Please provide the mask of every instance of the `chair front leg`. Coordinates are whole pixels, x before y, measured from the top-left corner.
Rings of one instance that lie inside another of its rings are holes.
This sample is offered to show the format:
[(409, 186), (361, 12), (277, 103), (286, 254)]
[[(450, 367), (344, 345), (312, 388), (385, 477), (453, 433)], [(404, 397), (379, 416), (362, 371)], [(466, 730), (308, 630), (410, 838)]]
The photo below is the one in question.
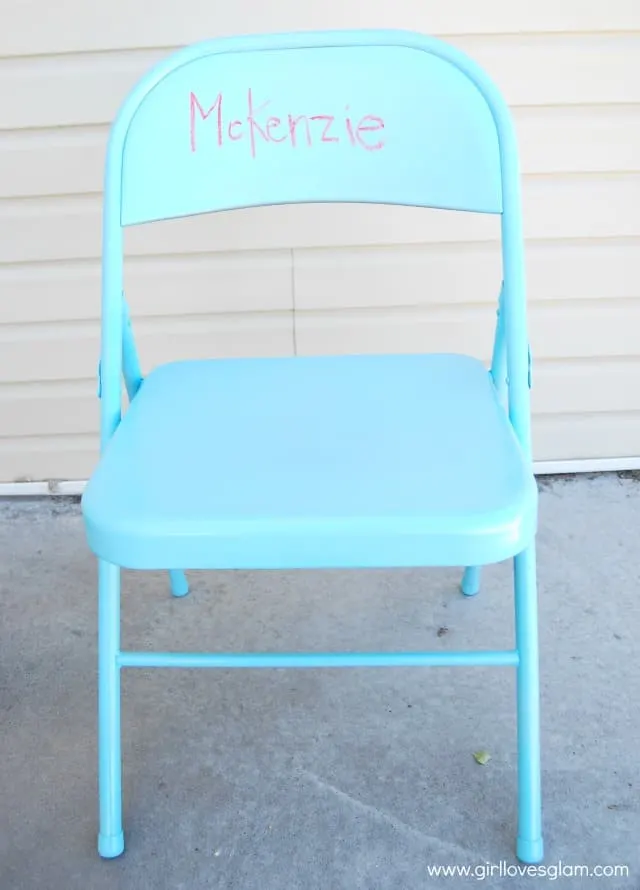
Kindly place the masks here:
[(101, 857), (110, 858), (119, 856), (124, 851), (124, 839), (122, 827), (120, 670), (118, 663), (120, 644), (120, 567), (99, 560), (98, 649), (99, 653), (98, 726), (99, 781), (99, 821), (98, 850)]
[(535, 545), (531, 544), (527, 549), (514, 558), (514, 568), (516, 645), (519, 656), (517, 675), (518, 774), (518, 822), (517, 855), (522, 862), (532, 864), (540, 862), (543, 857), (543, 845), (541, 819), (540, 719), (539, 692), (538, 631)]

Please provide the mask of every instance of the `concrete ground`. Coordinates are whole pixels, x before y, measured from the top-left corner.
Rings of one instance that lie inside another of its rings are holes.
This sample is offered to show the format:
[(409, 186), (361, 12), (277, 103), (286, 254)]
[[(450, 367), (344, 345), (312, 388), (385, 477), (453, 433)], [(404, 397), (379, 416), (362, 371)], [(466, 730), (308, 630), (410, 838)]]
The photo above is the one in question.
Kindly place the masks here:
[[(96, 618), (95, 565), (85, 543), (77, 504), (5, 502), (0, 509), (0, 890), (222, 889), (229, 890), (394, 890), (479, 884), (481, 877), (430, 877), (429, 866), (514, 866), (515, 778), (514, 673), (509, 669), (414, 669), (330, 671), (127, 671), (122, 684), (126, 854), (106, 863), (96, 855)], [(557, 878), (555, 887), (640, 888), (640, 482), (615, 475), (542, 481), (539, 545), (544, 796), (547, 865), (628, 865), (629, 878)], [(509, 565), (487, 569), (481, 596), (467, 601), (457, 592), (458, 570), (191, 574), (193, 593), (184, 600), (171, 599), (164, 575), (124, 573), (123, 646), (171, 649), (452, 648), (509, 646), (513, 630)], [(543, 878), (494, 877), (483, 882), (498, 889), (544, 886)], [(483, 767), (472, 756), (481, 748), (492, 755)]]

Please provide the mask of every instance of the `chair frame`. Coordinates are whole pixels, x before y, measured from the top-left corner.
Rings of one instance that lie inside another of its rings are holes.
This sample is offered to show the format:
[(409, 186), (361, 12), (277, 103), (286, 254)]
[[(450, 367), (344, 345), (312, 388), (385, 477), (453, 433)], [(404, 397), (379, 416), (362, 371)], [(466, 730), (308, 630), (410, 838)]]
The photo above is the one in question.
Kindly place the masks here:
[[(130, 400), (134, 399), (143, 380), (123, 291), (122, 180), (125, 139), (133, 116), (151, 89), (180, 65), (219, 52), (249, 52), (265, 48), (292, 49), (321, 47), (400, 46), (423, 50), (453, 64), (476, 85), (490, 109), (496, 127), (501, 158), (503, 282), (499, 300), (491, 373), (496, 389), (506, 403), (509, 418), (527, 462), (531, 463), (530, 400), (530, 359), (526, 325), (525, 284), (518, 157), (510, 115), (502, 97), (483, 71), (463, 54), (437, 40), (402, 31), (340, 31), (232, 38), (197, 44), (170, 56), (142, 79), (127, 98), (111, 130), (107, 155), (103, 217), (102, 335), (99, 371), (101, 407), (101, 446), (104, 450), (120, 423), (122, 377)], [(136, 652), (120, 650), (120, 567), (99, 559), (99, 776), (100, 822), (98, 845), (100, 856), (111, 858), (123, 852), (121, 769), (120, 676), (122, 667), (255, 667), (439, 666), (504, 665), (517, 669), (518, 815), (517, 855), (523, 862), (534, 863), (542, 859), (537, 603), (535, 542), (514, 557), (515, 648), (502, 651), (453, 652), (236, 653)], [(478, 592), (480, 568), (467, 567), (461, 584), (464, 595)], [(170, 573), (172, 594), (180, 597), (189, 591), (184, 573), (178, 569)]]

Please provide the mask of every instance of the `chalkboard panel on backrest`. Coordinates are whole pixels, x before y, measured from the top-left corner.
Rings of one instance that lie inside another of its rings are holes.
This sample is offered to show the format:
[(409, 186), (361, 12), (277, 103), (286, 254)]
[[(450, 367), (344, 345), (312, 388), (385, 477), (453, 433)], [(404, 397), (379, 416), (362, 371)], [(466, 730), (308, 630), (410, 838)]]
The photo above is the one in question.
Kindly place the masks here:
[(123, 140), (122, 225), (243, 207), (304, 202), (347, 202), (388, 203), (495, 213), (502, 212), (499, 143), (492, 112), (476, 84), (451, 61), (414, 45), (319, 45), (225, 51), (225, 40), (192, 48), (181, 63), (170, 66), (138, 100), (126, 124)]

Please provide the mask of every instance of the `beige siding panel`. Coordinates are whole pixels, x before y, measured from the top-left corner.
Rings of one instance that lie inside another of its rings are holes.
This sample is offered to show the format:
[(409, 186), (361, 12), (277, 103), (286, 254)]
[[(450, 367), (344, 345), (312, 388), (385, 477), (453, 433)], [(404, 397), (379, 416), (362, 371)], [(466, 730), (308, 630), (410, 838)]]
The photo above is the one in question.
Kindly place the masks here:
[[(553, 429), (554, 423), (571, 425), (572, 417), (579, 428), (584, 422), (584, 416), (596, 418), (601, 427), (606, 427), (609, 422), (618, 423), (618, 414), (634, 413), (640, 425), (640, 360), (635, 359), (612, 361), (539, 362), (536, 367), (532, 396), (534, 427), (538, 430)], [(11, 450), (11, 441), (27, 439), (28, 451), (33, 445), (33, 440), (39, 437), (53, 439), (60, 437), (72, 445), (78, 436), (95, 436), (98, 428), (99, 407), (94, 379), (58, 382), (0, 386), (0, 408), (3, 434), (0, 438), (0, 456)], [(554, 452), (544, 452), (544, 441), (536, 445), (536, 459), (553, 459)], [(595, 452), (585, 452), (582, 442), (582, 457), (602, 456)], [(565, 457), (578, 457), (577, 453), (566, 453)], [(57, 470), (53, 475), (60, 476)]]
[[(498, 243), (402, 245), (395, 247), (303, 250), (295, 252), (295, 289), (297, 310), (424, 305), (436, 303), (491, 303), (496, 299), (500, 270)], [(127, 266), (128, 297), (136, 316), (279, 310), (292, 308), (291, 260), (288, 253), (248, 253), (129, 258)], [(527, 245), (527, 276), (530, 300), (614, 299), (640, 296), (640, 239), (531, 242)], [(0, 325), (76, 320), (96, 320), (100, 313), (100, 261), (0, 265)]]
[[(361, 244), (378, 245), (410, 243), (494, 240), (499, 234), (499, 217), (406, 207), (346, 205), (300, 205), (256, 208), (163, 222), (127, 230), (127, 252), (134, 255), (243, 250), (273, 250)], [(640, 174), (604, 176), (532, 177), (524, 180), (523, 193), (525, 237), (536, 239), (565, 238), (618, 238), (640, 236)], [(7, 263), (99, 257), (100, 253), (100, 198), (96, 196), (70, 198), (24, 199), (0, 202), (0, 263)]]
[(628, 413), (618, 414), (591, 414), (559, 416), (555, 415), (533, 418), (533, 452), (536, 460), (572, 460), (626, 457), (637, 457), (640, 453), (640, 413)]
[(507, 102), (512, 105), (563, 105), (597, 103), (637, 103), (640, 90), (640, 83), (630, 84), (628, 78), (636, 80), (640, 75), (640, 32), (625, 34), (600, 33), (596, 35), (564, 34), (555, 36), (530, 34), (513, 37), (473, 37), (454, 38), (453, 43), (471, 56), (482, 66), (498, 85)]
[[(538, 460), (574, 460), (604, 457), (633, 457), (640, 454), (640, 414), (626, 413), (622, 414), (599, 414), (533, 417), (534, 456)], [(83, 479), (89, 476), (96, 462), (98, 451), (98, 435), (35, 437), (0, 441), (0, 463), (3, 479), (14, 481), (29, 481), (33, 479)]]
[(599, 176), (537, 177), (525, 179), (523, 185), (523, 220), (525, 237), (538, 239), (565, 238), (598, 238), (635, 236), (640, 234), (640, 216), (637, 201), (640, 196), (640, 174), (618, 175), (613, 174)]
[[(490, 357), (495, 317), (491, 306), (468, 305), (444, 307), (419, 307), (371, 310), (345, 310), (338, 312), (301, 312), (296, 314), (296, 341), (299, 354), (448, 351), (465, 352), (484, 358)], [(529, 308), (529, 329), (534, 358), (553, 359), (604, 357), (632, 357), (638, 354), (638, 331), (640, 327), (640, 299), (632, 300), (555, 302), (545, 301), (531, 304)]]
[(73, 435), (97, 432), (99, 421), (99, 401), (97, 397), (97, 382), (95, 378), (88, 380), (41, 382), (14, 384), (0, 384), (0, 440), (4, 438)]
[(0, 439), (0, 463), (3, 481), (65, 480), (87, 479), (96, 464), (99, 446), (98, 434), (72, 436), (42, 436), (8, 439)]
[[(536, 460), (575, 460), (605, 457), (633, 457), (640, 454), (640, 414), (627, 413), (623, 414), (600, 414), (533, 417), (534, 456)], [(82, 479), (88, 477), (95, 465), (98, 452), (98, 436), (76, 436), (36, 437), (25, 439), (0, 440), (0, 463), (4, 480), (27, 481), (34, 479)]]
[[(497, 298), (501, 269), (499, 244), (487, 243), (429, 245), (402, 245), (391, 248), (369, 248), (298, 250), (294, 252), (295, 301), (297, 310), (322, 310), (398, 306), (417, 306), (438, 303), (493, 303)], [(528, 294), (530, 301), (547, 300), (604, 299), (640, 297), (640, 239), (625, 241), (552, 241), (530, 242), (526, 251)]]
[[(332, 312), (297, 312), (296, 317), (296, 341), (299, 354), (362, 352), (385, 352), (460, 351), (486, 357), (490, 354), (495, 316), (492, 305), (460, 305)], [(145, 369), (162, 361), (192, 357), (259, 355), (287, 355), (293, 351), (292, 313), (248, 313), (241, 315), (167, 317), (139, 319), (135, 324)], [(604, 301), (538, 302), (530, 306), (530, 336), (535, 359), (588, 358), (592, 356), (631, 357), (637, 354), (637, 333), (640, 328), (640, 299)], [(85, 379), (94, 376), (99, 349), (99, 326), (98, 321), (48, 325), (3, 326), (0, 330), (0, 382)]]
[(604, 300), (566, 303), (546, 301), (532, 304), (529, 311), (529, 322), (531, 346), (534, 356), (557, 359), (590, 357), (595, 356), (600, 358), (638, 355), (638, 332), (640, 328), (640, 299), (608, 301)]
[(526, 268), (529, 300), (549, 301), (579, 299), (608, 301), (620, 298), (636, 298), (640, 296), (640, 238), (619, 241), (607, 238), (600, 240), (529, 242), (526, 246)]
[(133, 52), (90, 54), (33, 58), (0, 59), (0, 121), (3, 129), (105, 124), (112, 120), (126, 95), (138, 80), (149, 68), (168, 54), (168, 50), (143, 50)]
[(459, 306), (448, 308), (421, 308), (382, 310), (346, 310), (339, 312), (301, 312), (296, 314), (296, 340), (298, 355), (385, 353), (419, 353), (432, 351), (463, 352), (486, 358), (491, 352), (490, 339), (493, 333), (495, 315), (487, 306)]
[(640, 167), (640, 105), (579, 105), (550, 107), (520, 107), (513, 110), (521, 157), (521, 170), (527, 174), (618, 172), (638, 171)]
[[(523, 107), (513, 109), (521, 151), (521, 166), (525, 174), (619, 172), (640, 171), (640, 105), (593, 106)], [(29, 197), (96, 193), (101, 190), (107, 135), (106, 126), (0, 132), (0, 197)]]
[[(588, 35), (581, 34), (497, 36), (457, 38), (453, 42), (482, 65), (498, 84), (510, 105), (553, 105), (640, 102), (640, 33)], [(140, 50), (107, 53), (31, 58), (0, 59), (0, 121), (3, 129), (105, 124), (111, 121), (129, 90), (150, 67), (168, 54), (168, 50)]]
[(532, 410), (537, 415), (569, 415), (593, 413), (640, 412), (640, 357), (619, 359), (591, 358), (568, 361), (562, 360), (534, 361), (533, 371)]
[(128, 262), (125, 269), (125, 287), (134, 315), (163, 315), (178, 312), (183, 316), (216, 312), (246, 312), (291, 311), (293, 307), (292, 264), (291, 250), (272, 252), (194, 255), (177, 257), (141, 258)]
[(95, 193), (102, 191), (108, 127), (103, 125), (92, 127), (52, 128), (41, 130), (0, 131), (0, 197), (33, 197), (72, 194)]
[[(229, 312), (258, 312), (293, 309), (291, 251), (278, 252), (192, 255), (129, 259), (125, 272), (125, 288), (132, 313), (139, 316), (178, 314), (182, 316)], [(0, 268), (0, 292), (5, 296), (0, 302), (0, 324), (14, 324), (93, 319), (100, 318), (101, 263), (97, 259), (89, 261), (10, 265)]]
[(184, 44), (219, 35), (333, 28), (409, 28), (435, 34), (502, 33), (640, 29), (640, 14), (636, 0), (610, 0), (606, 3), (594, 3), (583, 0), (538, 0), (534, 3), (509, 3), (504, 0), (459, 0), (455, 3), (444, 3), (440, 0), (396, 0), (392, 5), (386, 0), (370, 0), (364, 8), (359, 0), (334, 0), (320, 4), (289, 1), (269, 4), (248, 0), (239, 0), (226, 4), (213, 4), (208, 0), (156, 0), (151, 15), (146, 0), (106, 4), (90, 3), (85, 0), (66, 0), (56, 8), (55, 15), (43, 13), (41, 0), (5, 0), (2, 17), (12, 25), (0, 31), (0, 55), (7, 56)]
[[(159, 363), (186, 358), (286, 355), (293, 353), (293, 329), (291, 313), (249, 313), (244, 315), (196, 316), (140, 320), (135, 326), (142, 365), (145, 372)], [(34, 382), (44, 380), (64, 380), (87, 379), (95, 376), (99, 351), (99, 325), (96, 321), (70, 324), (6, 327), (0, 327), (0, 383)], [(0, 415), (0, 436), (7, 433), (2, 432), (3, 419)]]
[(396, 306), (415, 306), (449, 303), (490, 303), (497, 300), (501, 274), (500, 244), (480, 242), (467, 244), (419, 245), (399, 245), (395, 247), (294, 250), (294, 286), (296, 310), (327, 310), (381, 308)]
[[(128, 230), (126, 234), (127, 252), (133, 255), (243, 250), (271, 250), (356, 243), (382, 244), (407, 242), (465, 240), (487, 240), (498, 236), (499, 222), (497, 217), (422, 210), (418, 208), (346, 205), (299, 205), (255, 208), (158, 223)], [(38, 261), (56, 259), (97, 258), (100, 254), (101, 217), (99, 196), (59, 199), (24, 199), (0, 203), (0, 263)]]

